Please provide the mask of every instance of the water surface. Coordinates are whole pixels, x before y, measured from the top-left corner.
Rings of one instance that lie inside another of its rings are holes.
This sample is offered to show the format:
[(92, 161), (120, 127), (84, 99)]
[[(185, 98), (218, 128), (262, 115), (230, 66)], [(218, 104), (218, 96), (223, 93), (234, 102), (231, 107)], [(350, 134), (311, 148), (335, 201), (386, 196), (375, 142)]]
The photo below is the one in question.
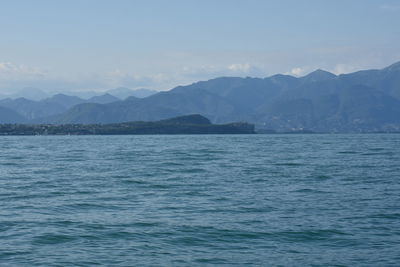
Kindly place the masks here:
[(400, 266), (400, 135), (214, 135), (172, 136), (61, 136), (0, 137), (0, 266), (85, 266), (99, 264), (107, 266), (185, 266), (208, 265), (249, 266)]

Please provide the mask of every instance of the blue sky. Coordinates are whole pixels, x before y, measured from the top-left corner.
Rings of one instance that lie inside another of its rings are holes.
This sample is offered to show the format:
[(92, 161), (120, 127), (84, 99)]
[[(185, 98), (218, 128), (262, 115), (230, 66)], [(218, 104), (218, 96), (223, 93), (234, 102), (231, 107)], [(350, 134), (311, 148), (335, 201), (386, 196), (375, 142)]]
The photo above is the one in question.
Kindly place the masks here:
[(274, 1), (262, 0), (137, 0), (92, 0), (36, 1), (4, 0), (0, 2), (0, 92), (9, 92), (26, 87), (34, 87), (46, 90), (104, 90), (121, 86), (136, 88), (144, 87), (160, 90), (167, 90), (177, 85), (222, 76), (246, 76), (263, 77), (278, 73), (284, 73), (301, 76), (319, 67), (337, 73), (344, 73), (367, 68), (380, 68), (400, 60), (400, 0), (308, 0), (300, 1), (278, 0)]

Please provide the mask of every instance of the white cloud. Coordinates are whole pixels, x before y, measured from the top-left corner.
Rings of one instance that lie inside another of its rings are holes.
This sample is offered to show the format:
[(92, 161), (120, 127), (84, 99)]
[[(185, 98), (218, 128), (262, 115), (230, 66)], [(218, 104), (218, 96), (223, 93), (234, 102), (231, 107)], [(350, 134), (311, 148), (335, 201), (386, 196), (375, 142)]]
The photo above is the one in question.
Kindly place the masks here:
[(166, 73), (157, 73), (149, 75), (140, 74), (122, 71), (118, 69), (104, 73), (105, 72), (92, 73), (88, 72), (84, 73), (50, 73), (37, 68), (14, 64), (9, 62), (0, 62), (0, 94), (9, 94), (27, 87), (39, 88), (45, 91), (51, 92), (65, 91), (88, 91), (86, 90), (102, 91), (107, 89), (119, 87), (138, 88), (145, 88), (166, 90), (176, 85), (176, 77), (170, 75)]
[(337, 64), (332, 71), (333, 73), (337, 75), (349, 73), (353, 72), (359, 69), (355, 67), (350, 65), (344, 64)]
[(228, 68), (230, 71), (237, 72), (247, 73), (251, 70), (252, 66), (248, 63), (244, 63), (246, 64), (233, 64), (228, 66)]
[(316, 69), (324, 69), (337, 74), (347, 73), (363, 69), (381, 68), (391, 64), (400, 57), (398, 45), (393, 44), (380, 49), (376, 47), (368, 48), (343, 46), (321, 47), (313, 47), (304, 50), (292, 52), (279, 51), (269, 52), (188, 53), (184, 53), (165, 56), (159, 55), (150, 58), (144, 57), (142, 61), (124, 65), (108, 68), (107, 62), (103, 62), (97, 69), (88, 69), (76, 63), (77, 68), (65, 67), (61, 62), (57, 69), (45, 70), (36, 67), (8, 62), (0, 62), (0, 94), (21, 89), (25, 87), (34, 87), (49, 91), (87, 91), (91, 90), (100, 91), (118, 87), (139, 88), (146, 88), (160, 90), (168, 90), (176, 86), (223, 76), (254, 77), (266, 77), (274, 74), (281, 73), (297, 76), (302, 76)]
[(0, 62), (0, 94), (6, 93), (12, 93), (20, 89), (27, 87), (37, 87), (37, 85), (41, 85), (43, 83), (47, 83), (54, 84), (48, 76), (46, 72), (38, 68), (28, 66), (24, 65), (20, 65), (9, 62)]
[(209, 79), (222, 76), (237, 76), (241, 77), (245, 76), (260, 77), (265, 77), (267, 72), (264, 70), (264, 66), (260, 65), (253, 65), (249, 63), (232, 63), (234, 64), (222, 65), (205, 65), (198, 67), (186, 67), (182, 68), (181, 72), (177, 73), (174, 77), (186, 80), (190, 79), (194, 82), (200, 80)]
[(132, 88), (145, 87), (157, 87), (163, 84), (170, 82), (171, 77), (164, 73), (158, 73), (150, 75), (142, 75), (133, 73), (125, 72), (118, 69), (110, 72), (105, 75), (105, 80), (104, 82), (106, 86), (111, 87), (128, 87)]
[(8, 62), (0, 62), (0, 80), (10, 80), (31, 79), (40, 79), (44, 77), (45, 76), (45, 72), (40, 70), (37, 68), (30, 67), (23, 65), (19, 65)]
[(294, 67), (296, 68), (291, 69), (291, 71), (286, 73), (285, 74), (297, 76), (301, 76), (305, 74), (307, 70), (304, 68), (298, 67)]

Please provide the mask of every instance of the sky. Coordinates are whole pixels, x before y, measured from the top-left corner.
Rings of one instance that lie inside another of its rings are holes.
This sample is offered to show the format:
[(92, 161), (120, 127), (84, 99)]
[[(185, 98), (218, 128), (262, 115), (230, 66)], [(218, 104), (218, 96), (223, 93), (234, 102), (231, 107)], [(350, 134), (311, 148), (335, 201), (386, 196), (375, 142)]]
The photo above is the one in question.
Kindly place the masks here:
[(160, 90), (168, 90), (176, 86), (221, 76), (264, 77), (279, 73), (301, 76), (319, 68), (338, 74), (373, 68), (382, 68), (400, 60), (400, 1), (396, 0), (275, 0), (70, 0), (1, 0), (0, 8), (0, 93), (10, 93), (25, 88), (37, 88), (47, 91), (102, 91), (116, 87), (145, 88)]

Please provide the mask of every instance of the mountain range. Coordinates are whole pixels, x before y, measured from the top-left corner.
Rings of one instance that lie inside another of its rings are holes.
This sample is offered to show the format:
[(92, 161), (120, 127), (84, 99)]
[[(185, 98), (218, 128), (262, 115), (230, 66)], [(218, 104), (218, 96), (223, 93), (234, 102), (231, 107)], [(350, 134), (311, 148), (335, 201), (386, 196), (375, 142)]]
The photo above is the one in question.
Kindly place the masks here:
[(272, 129), (279, 131), (292, 131), (307, 130), (319, 132), (400, 132), (400, 62), (379, 70), (365, 70), (347, 74), (336, 75), (323, 70), (318, 70), (299, 78), (288, 75), (277, 74), (266, 78), (256, 78), (222, 77), (178, 87), (142, 98), (132, 96), (122, 100), (115, 99), (108, 95), (89, 100), (84, 100), (74, 97), (62, 95), (39, 101), (31, 101), (28, 106), (26, 99), (4, 100), (0, 101), (1, 112), (0, 119), (7, 118), (24, 121), (28, 123), (76, 124), (109, 123), (118, 123), (132, 121), (153, 121), (190, 114), (200, 114), (208, 118), (214, 123), (226, 123), (236, 121), (244, 121), (255, 124), (258, 130)]
[[(97, 96), (101, 96), (105, 94), (109, 94), (119, 99), (117, 100), (123, 100), (130, 96), (134, 96), (139, 98), (143, 98), (151, 95), (157, 93), (157, 91), (149, 89), (142, 88), (136, 89), (131, 89), (123, 87), (112, 89), (104, 92), (90, 91), (70, 91), (67, 93), (56, 93), (59, 94), (67, 94), (71, 96), (76, 96), (83, 99), (87, 100), (93, 97)], [(48, 93), (37, 88), (31, 88), (27, 87), (29, 88), (24, 88), (16, 92), (7, 94), (0, 94), (0, 100), (5, 99), (11, 99), (24, 98), (28, 100), (40, 101), (49, 98), (57, 94)]]

